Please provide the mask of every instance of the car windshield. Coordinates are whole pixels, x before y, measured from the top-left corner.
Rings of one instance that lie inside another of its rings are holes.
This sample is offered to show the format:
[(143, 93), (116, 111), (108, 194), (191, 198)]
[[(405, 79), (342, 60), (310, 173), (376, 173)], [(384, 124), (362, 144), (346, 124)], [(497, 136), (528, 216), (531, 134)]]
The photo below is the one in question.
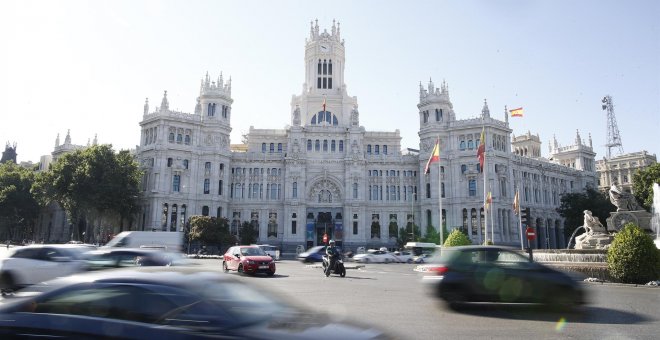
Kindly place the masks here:
[(242, 256), (266, 256), (266, 254), (261, 248), (257, 247), (248, 247), (244, 248), (240, 248), (242, 249), (240, 251)]

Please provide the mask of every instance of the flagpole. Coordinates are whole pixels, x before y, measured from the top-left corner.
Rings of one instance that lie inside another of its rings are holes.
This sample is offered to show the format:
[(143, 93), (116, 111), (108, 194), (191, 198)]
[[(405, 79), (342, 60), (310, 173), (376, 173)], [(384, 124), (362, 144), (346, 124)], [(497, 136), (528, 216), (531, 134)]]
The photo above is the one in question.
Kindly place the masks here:
[[(440, 246), (442, 246), (444, 242), (443, 224), (442, 203), (442, 183), (441, 172), (440, 157), (438, 157), (438, 188), (439, 212), (439, 216), (440, 242)], [(437, 138), (438, 150), (438, 155), (440, 152), (440, 138), (439, 134)]]
[(519, 191), (520, 190), (516, 189), (516, 194), (518, 198), (517, 210), (520, 233), (521, 249), (522, 250), (524, 250), (523, 231), (522, 224), (521, 207), (520, 200)]
[(491, 241), (493, 245), (495, 244), (494, 241), (494, 227), (495, 227), (494, 223), (493, 210), (492, 189), (493, 188), (489, 187), (489, 206), (491, 217)]
[[(483, 174), (483, 187), (484, 205), (484, 209), (487, 209), (487, 195), (486, 191), (487, 183), (487, 173), (486, 142), (486, 134), (484, 131), (484, 140), (479, 142), (484, 144), (484, 152), (483, 154), (484, 162), (482, 170)], [(484, 210), (484, 227), (485, 225), (484, 232), (484, 244), (487, 244), (488, 228), (488, 212)], [(485, 130), (485, 127), (482, 128)]]

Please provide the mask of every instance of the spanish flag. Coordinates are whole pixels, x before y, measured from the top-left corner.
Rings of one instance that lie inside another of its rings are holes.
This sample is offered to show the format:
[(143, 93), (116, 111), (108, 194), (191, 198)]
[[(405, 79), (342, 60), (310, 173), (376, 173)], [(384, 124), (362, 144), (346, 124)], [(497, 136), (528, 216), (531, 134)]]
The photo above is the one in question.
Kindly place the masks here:
[(509, 111), (511, 115), (511, 117), (523, 117), (523, 108), (521, 107), (519, 108), (518, 108), (510, 110)]
[(431, 163), (437, 162), (440, 160), (439, 153), (439, 140), (437, 140), (431, 154), (429, 159), (427, 162), (424, 172), (425, 174), (429, 174), (430, 172), (430, 167)]
[(480, 169), (482, 173), (485, 160), (485, 128), (486, 127), (482, 128), (482, 132), (480, 138), (480, 143), (478, 147), (477, 154), (480, 166)]
[(519, 195), (518, 191), (516, 191), (513, 202), (513, 206), (514, 214), (517, 215), (518, 215), (519, 207)]
[(489, 191), (486, 199), (486, 203), (485, 204), (486, 210), (489, 210), (492, 202), (492, 195), (490, 191)]

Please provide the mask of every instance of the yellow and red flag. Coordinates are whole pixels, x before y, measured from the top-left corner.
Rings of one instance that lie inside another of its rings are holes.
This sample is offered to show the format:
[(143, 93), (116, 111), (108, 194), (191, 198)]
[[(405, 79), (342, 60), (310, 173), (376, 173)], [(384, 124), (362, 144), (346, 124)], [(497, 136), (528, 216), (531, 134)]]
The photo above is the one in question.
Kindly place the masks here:
[(521, 107), (518, 108), (510, 110), (509, 111), (511, 115), (511, 117), (523, 117), (523, 108)]
[(430, 173), (430, 165), (435, 162), (437, 162), (440, 160), (439, 151), (439, 140), (437, 140), (431, 154), (429, 159), (427, 162), (424, 172), (426, 174)]
[(483, 173), (483, 169), (485, 158), (485, 128), (482, 128), (482, 131), (480, 139), (480, 143), (478, 147), (477, 154), (480, 166), (480, 169)]
[(516, 191), (513, 202), (513, 206), (514, 214), (517, 215), (518, 215), (519, 207), (519, 195), (518, 191)]
[(487, 196), (485, 206), (486, 206), (486, 210), (489, 210), (490, 208), (490, 206), (492, 202), (492, 196), (490, 191), (489, 191)]

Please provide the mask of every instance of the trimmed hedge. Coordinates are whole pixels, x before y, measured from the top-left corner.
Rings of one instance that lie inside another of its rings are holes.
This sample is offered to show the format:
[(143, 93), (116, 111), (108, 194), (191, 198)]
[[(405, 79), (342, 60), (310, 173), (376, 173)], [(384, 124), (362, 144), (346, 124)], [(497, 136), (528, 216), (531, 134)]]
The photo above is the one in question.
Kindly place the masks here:
[(612, 278), (618, 282), (627, 283), (644, 284), (651, 281), (660, 279), (660, 252), (656, 247), (651, 236), (649, 235), (636, 225), (632, 223), (628, 223), (615, 235), (614, 239), (609, 248), (607, 256), (608, 269)]
[(470, 245), (472, 244), (471, 240), (462, 232), (458, 229), (454, 229), (449, 235), (446, 240), (444, 244), (445, 247), (459, 246)]

